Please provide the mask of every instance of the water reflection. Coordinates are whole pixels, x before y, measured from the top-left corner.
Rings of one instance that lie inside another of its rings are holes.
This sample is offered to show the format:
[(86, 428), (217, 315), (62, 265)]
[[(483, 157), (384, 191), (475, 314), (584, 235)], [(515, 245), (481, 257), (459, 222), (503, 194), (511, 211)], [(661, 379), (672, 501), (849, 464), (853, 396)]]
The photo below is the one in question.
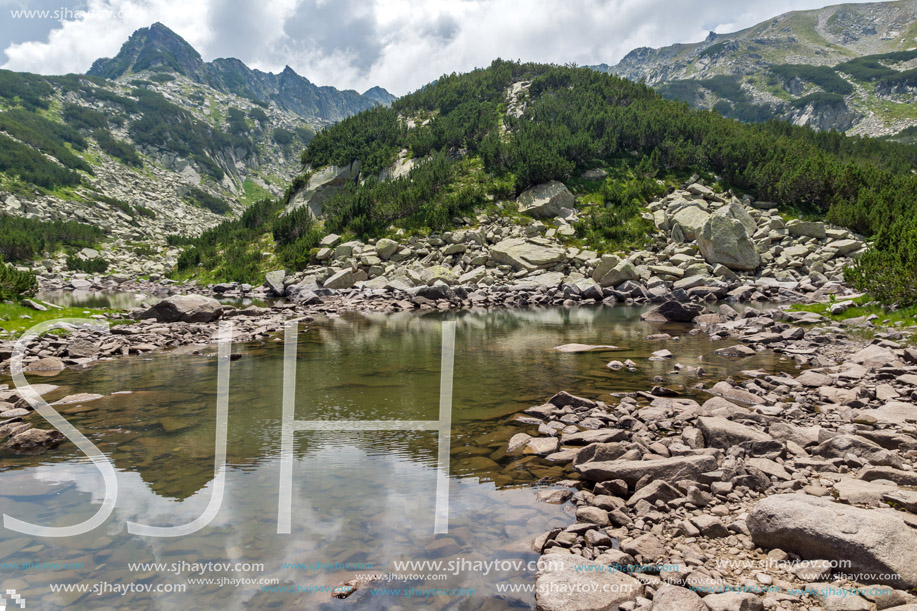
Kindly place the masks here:
[[(566, 475), (561, 467), (536, 458), (516, 460), (502, 454), (509, 436), (523, 429), (511, 416), (563, 388), (611, 401), (608, 393), (649, 388), (657, 375), (689, 395), (695, 378), (671, 373), (674, 362), (703, 367), (717, 377), (746, 369), (780, 370), (791, 365), (766, 353), (738, 362), (711, 356), (717, 346), (704, 337), (687, 335), (688, 326), (641, 323), (638, 308), (595, 308), (385, 315), (348, 314), (310, 324), (301, 331), (297, 369), (297, 419), (435, 420), (438, 411), (440, 323), (446, 316), (457, 321), (452, 437), (450, 530), (447, 536), (433, 536), (436, 434), (398, 431), (376, 432), (297, 433), (295, 451), (292, 535), (276, 535), (283, 345), (277, 340), (234, 346), (243, 358), (232, 363), (226, 490), (218, 517), (201, 532), (172, 540), (127, 535), (126, 520), (157, 525), (179, 525), (200, 516), (209, 500), (212, 487), (216, 382), (216, 359), (184, 350), (107, 361), (81, 372), (67, 371), (48, 381), (61, 385), (48, 400), (77, 392), (102, 393), (102, 399), (60, 407), (63, 414), (113, 460), (118, 473), (120, 492), (116, 512), (103, 529), (72, 539), (40, 539), (0, 530), (0, 564), (37, 562), (82, 563), (82, 567), (45, 571), (3, 569), (3, 587), (18, 589), (34, 607), (165, 609), (184, 608), (401, 608), (497, 609), (534, 604), (531, 594), (497, 594), (498, 582), (531, 583), (531, 570), (493, 574), (461, 573), (442, 581), (383, 584), (379, 587), (474, 588), (476, 595), (428, 599), (370, 595), (367, 589), (346, 601), (331, 600), (329, 592), (263, 592), (260, 584), (226, 585), (226, 579), (277, 579), (279, 587), (310, 588), (340, 584), (360, 571), (315, 571), (283, 567), (283, 563), (372, 563), (375, 570), (390, 572), (394, 560), (535, 558), (528, 545), (532, 536), (572, 521), (566, 508), (534, 503), (534, 487)], [(73, 524), (91, 515), (100, 499), (101, 477), (71, 445), (45, 457), (2, 457), (0, 476), (0, 511), (48, 526)], [(50, 583), (96, 585), (102, 582), (121, 584), (187, 584), (187, 592), (51, 592)], [(202, 575), (128, 565), (144, 563), (246, 562), (264, 564), (264, 571), (227, 571)], [(635, 360), (638, 372), (608, 370), (609, 353), (561, 354), (552, 347), (571, 342), (622, 346), (613, 358)], [(672, 362), (650, 362), (646, 356), (663, 346), (676, 354)], [(648, 342), (644, 337), (662, 331), (681, 337), (678, 341)], [(199, 577), (224, 579), (223, 585), (188, 582)]]

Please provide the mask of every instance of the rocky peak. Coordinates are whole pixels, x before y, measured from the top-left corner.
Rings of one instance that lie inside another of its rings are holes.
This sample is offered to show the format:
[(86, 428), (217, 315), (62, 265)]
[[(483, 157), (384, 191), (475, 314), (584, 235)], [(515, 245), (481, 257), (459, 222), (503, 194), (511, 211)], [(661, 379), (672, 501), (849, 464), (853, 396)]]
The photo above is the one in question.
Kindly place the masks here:
[(115, 79), (124, 75), (152, 69), (167, 69), (189, 77), (199, 82), (203, 80), (204, 63), (199, 53), (179, 35), (158, 21), (147, 28), (139, 29), (126, 41), (117, 55), (111, 59), (102, 59), (95, 61), (88, 74)]

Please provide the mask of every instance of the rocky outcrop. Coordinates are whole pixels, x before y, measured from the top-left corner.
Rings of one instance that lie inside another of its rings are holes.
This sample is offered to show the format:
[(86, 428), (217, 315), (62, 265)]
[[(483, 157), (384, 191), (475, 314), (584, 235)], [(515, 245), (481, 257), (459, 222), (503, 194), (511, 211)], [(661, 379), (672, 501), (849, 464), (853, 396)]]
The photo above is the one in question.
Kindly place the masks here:
[(340, 192), (347, 184), (355, 184), (359, 178), (361, 162), (357, 160), (348, 165), (342, 166), (330, 165), (315, 172), (304, 187), (293, 196), (288, 203), (285, 211), (287, 213), (302, 207), (307, 207), (314, 218), (322, 216), (324, 203), (336, 193)]
[(498, 263), (509, 265), (514, 269), (529, 271), (547, 268), (562, 262), (566, 256), (564, 250), (549, 242), (537, 239), (527, 239), (512, 238), (498, 242), (490, 250), (490, 256)]

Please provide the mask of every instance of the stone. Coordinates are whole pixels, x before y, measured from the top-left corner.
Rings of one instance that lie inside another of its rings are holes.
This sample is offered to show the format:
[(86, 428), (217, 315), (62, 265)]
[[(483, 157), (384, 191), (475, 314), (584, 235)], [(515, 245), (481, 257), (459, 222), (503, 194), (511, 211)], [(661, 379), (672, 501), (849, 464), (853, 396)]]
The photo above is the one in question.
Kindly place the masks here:
[(822, 222), (804, 221), (797, 219), (792, 219), (786, 223), (786, 229), (791, 236), (798, 237), (813, 237), (817, 239), (824, 239), (826, 236), (825, 226)]
[(704, 312), (703, 306), (697, 304), (687, 303), (683, 303), (674, 301), (667, 301), (656, 308), (656, 312), (670, 322), (691, 322), (698, 316)]
[(582, 506), (577, 509), (575, 514), (577, 521), (591, 523), (601, 527), (609, 526), (610, 522), (607, 511), (598, 507), (586, 506)]
[(812, 388), (816, 388), (833, 384), (833, 380), (830, 376), (811, 370), (806, 371), (796, 378), (796, 381), (804, 386)]
[(647, 533), (633, 539), (622, 541), (620, 545), (621, 550), (635, 557), (639, 557), (645, 563), (651, 563), (665, 554), (665, 548), (662, 542), (653, 534)]
[(742, 225), (747, 235), (751, 236), (755, 234), (758, 230), (756, 222), (741, 203), (737, 201), (733, 201), (728, 204), (717, 209), (713, 214), (715, 215), (733, 219), (739, 221)]
[(697, 426), (703, 434), (707, 447), (727, 449), (745, 442), (754, 442), (771, 441), (772, 437), (766, 433), (757, 430), (751, 427), (720, 417), (698, 417)]
[(555, 245), (540, 244), (536, 242), (519, 238), (511, 238), (501, 241), (491, 247), (490, 252), (491, 257), (499, 263), (512, 266), (516, 270), (531, 270), (550, 267), (565, 260), (566, 256), (565, 250)]
[(580, 464), (574, 468), (588, 480), (598, 482), (620, 479), (632, 486), (643, 477), (648, 477), (652, 480), (663, 480), (669, 483), (674, 483), (680, 480), (691, 480), (696, 481), (705, 472), (714, 471), (717, 467), (717, 462), (714, 457), (707, 455), (685, 456), (645, 461), (631, 460), (599, 461), (591, 461)]
[(527, 443), (524, 451), (526, 454), (547, 455), (557, 451), (559, 440), (555, 437), (539, 437), (530, 439)]
[(612, 611), (644, 594), (643, 585), (631, 576), (621, 571), (608, 571), (604, 565), (575, 554), (566, 554), (554, 553), (542, 557), (535, 579), (535, 601), (537, 611)]
[(671, 221), (671, 226), (676, 226), (680, 227), (684, 238), (689, 241), (694, 240), (701, 231), (704, 225), (710, 217), (710, 214), (697, 206), (691, 205), (683, 208), (674, 214)]
[(739, 344), (728, 347), (716, 349), (714, 352), (717, 356), (728, 358), (747, 358), (755, 355), (756, 351), (749, 347), (742, 344)]
[(329, 289), (345, 289), (350, 288), (354, 285), (355, 281), (354, 273), (351, 269), (347, 268), (334, 274), (325, 280), (323, 286)]
[(757, 596), (749, 592), (727, 592), (723, 593), (706, 595), (702, 600), (706, 604), (709, 611), (764, 611), (764, 606), (762, 600)]
[(66, 367), (62, 360), (56, 357), (45, 357), (32, 362), (25, 366), (24, 365), (23, 371), (27, 372), (38, 371), (49, 371), (62, 370)]
[(265, 274), (265, 284), (276, 296), (283, 296), (285, 292), (284, 280), (286, 277), (286, 270), (275, 270)]
[(4, 444), (4, 448), (16, 454), (27, 455), (41, 454), (48, 450), (58, 447), (65, 439), (64, 435), (55, 430), (44, 430), (32, 428), (23, 432), (19, 432), (13, 436)]
[(777, 548), (796, 554), (805, 559), (823, 559), (831, 561), (849, 561), (850, 565), (843, 565), (846, 573), (870, 575), (857, 580), (866, 583), (880, 583), (900, 588), (912, 588), (917, 586), (917, 533), (902, 520), (889, 513), (843, 505), (823, 497), (795, 494), (779, 494), (762, 499), (749, 514), (746, 523), (755, 544), (768, 549)]
[(176, 295), (167, 298), (154, 305), (140, 315), (141, 319), (152, 318), (159, 322), (171, 323), (175, 322), (206, 323), (219, 319), (223, 315), (224, 309), (220, 302), (213, 298), (200, 295)]
[(384, 261), (389, 260), (397, 251), (399, 247), (398, 243), (393, 240), (386, 238), (382, 238), (377, 241), (375, 246), (378, 256)]
[(630, 261), (625, 260), (619, 262), (610, 270), (599, 278), (597, 280), (594, 273), (593, 278), (603, 287), (608, 287), (617, 286), (625, 282), (638, 279), (638, 274), (636, 268)]
[(863, 437), (855, 435), (847, 435), (843, 434), (829, 438), (811, 450), (812, 454), (829, 458), (845, 458), (848, 454), (852, 454), (874, 465), (899, 468), (903, 465), (903, 461), (898, 455)]
[(745, 270), (750, 271), (756, 269), (760, 263), (760, 258), (755, 248), (755, 244), (748, 236), (743, 225), (737, 220), (721, 216), (711, 216), (704, 225), (703, 229), (696, 239), (697, 244), (706, 261), (712, 265), (721, 264), (733, 270)]
[(657, 590), (654, 596), (651, 611), (708, 611), (708, 607), (698, 594), (686, 588), (665, 584)]
[(898, 358), (892, 350), (875, 344), (866, 347), (852, 355), (850, 359), (851, 362), (863, 365), (869, 369), (877, 369), (886, 365), (895, 365), (899, 364)]
[(564, 184), (558, 181), (550, 181), (530, 188), (521, 193), (517, 199), (517, 203), (521, 212), (538, 219), (548, 219), (560, 216), (565, 217), (570, 215), (574, 208), (574, 197)]
[(642, 500), (654, 504), (658, 500), (667, 503), (683, 496), (681, 492), (673, 486), (662, 480), (656, 480), (641, 488), (628, 499), (626, 505), (632, 507)]

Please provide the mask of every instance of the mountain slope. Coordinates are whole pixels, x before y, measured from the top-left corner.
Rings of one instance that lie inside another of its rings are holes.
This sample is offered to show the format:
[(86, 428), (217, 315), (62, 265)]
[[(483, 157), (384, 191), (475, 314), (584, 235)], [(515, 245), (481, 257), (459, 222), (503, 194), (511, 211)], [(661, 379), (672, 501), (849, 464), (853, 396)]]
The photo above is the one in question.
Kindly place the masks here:
[(917, 30), (917, 0), (902, 0), (893, 2), (836, 5), (814, 10), (789, 12), (733, 34), (710, 34), (703, 42), (632, 50), (616, 66), (599, 65), (598, 69), (654, 86), (667, 97), (684, 100), (696, 107), (718, 109), (722, 114), (749, 121), (779, 118), (818, 129), (835, 129), (853, 134), (891, 136), (917, 123), (917, 111), (913, 104), (913, 75)]
[[(694, 173), (705, 174), (709, 180), (794, 215), (820, 217), (863, 234), (878, 236), (879, 251), (917, 257), (917, 202), (917, 147), (814, 131), (777, 122), (748, 125), (661, 98), (646, 86), (591, 70), (497, 61), (487, 69), (444, 77), (387, 107), (365, 111), (315, 135), (302, 157), (309, 170), (292, 182), (283, 198), (248, 211), (243, 219), (226, 223), (202, 235), (179, 259), (178, 275), (252, 282), (268, 268), (299, 269), (332, 256), (331, 248), (316, 249), (325, 234), (339, 234), (323, 243), (334, 247), (343, 235), (368, 240), (441, 232), (474, 224), (473, 218), (481, 211), (519, 217), (519, 224), (532, 224), (532, 236), (543, 230), (569, 237), (575, 245), (605, 252), (638, 248), (653, 233), (652, 215), (642, 207)], [(913, 277), (913, 268), (875, 265), (870, 278)], [(772, 237), (767, 228), (753, 236), (766, 251)], [(382, 262), (369, 257), (359, 265), (381, 269)], [(552, 181), (564, 181), (577, 197), (571, 197)], [(523, 195), (531, 186), (551, 197)], [(273, 249), (274, 257), (264, 257), (266, 247)], [(547, 220), (534, 222), (525, 215)]]
[[(371, 89), (366, 96), (313, 85), (289, 70), (277, 76), (250, 70), (233, 58), (206, 64), (189, 44), (160, 24), (136, 31), (115, 59), (96, 61), (91, 71), (104, 76), (79, 75), (49, 76), (0, 71), (0, 213), (43, 221), (77, 221), (103, 229), (106, 244), (97, 244), (112, 271), (135, 274), (164, 272), (179, 252), (164, 245), (168, 235), (196, 235), (265, 196), (277, 196), (301, 169), (300, 153), (318, 129), (354, 112), (391, 101), (385, 90)], [(58, 272), (67, 269), (67, 251), (48, 252), (38, 269)], [(0, 230), (0, 255), (18, 263), (17, 250), (4, 247), (13, 241)], [(136, 255), (153, 250), (148, 258)], [(39, 225), (29, 231), (44, 231)]]
[(279, 107), (312, 122), (334, 122), (378, 104), (390, 104), (395, 98), (382, 88), (373, 88), (363, 95), (351, 90), (340, 91), (332, 87), (318, 87), (287, 66), (279, 75), (250, 69), (238, 59), (218, 59), (206, 64), (198, 52), (179, 36), (161, 23), (156, 23), (149, 27), (137, 30), (124, 45), (116, 57), (96, 60), (87, 74), (93, 76), (100, 76), (114, 80), (149, 71), (177, 73), (198, 84), (209, 86), (218, 91), (243, 97), (262, 103), (274, 103)]

